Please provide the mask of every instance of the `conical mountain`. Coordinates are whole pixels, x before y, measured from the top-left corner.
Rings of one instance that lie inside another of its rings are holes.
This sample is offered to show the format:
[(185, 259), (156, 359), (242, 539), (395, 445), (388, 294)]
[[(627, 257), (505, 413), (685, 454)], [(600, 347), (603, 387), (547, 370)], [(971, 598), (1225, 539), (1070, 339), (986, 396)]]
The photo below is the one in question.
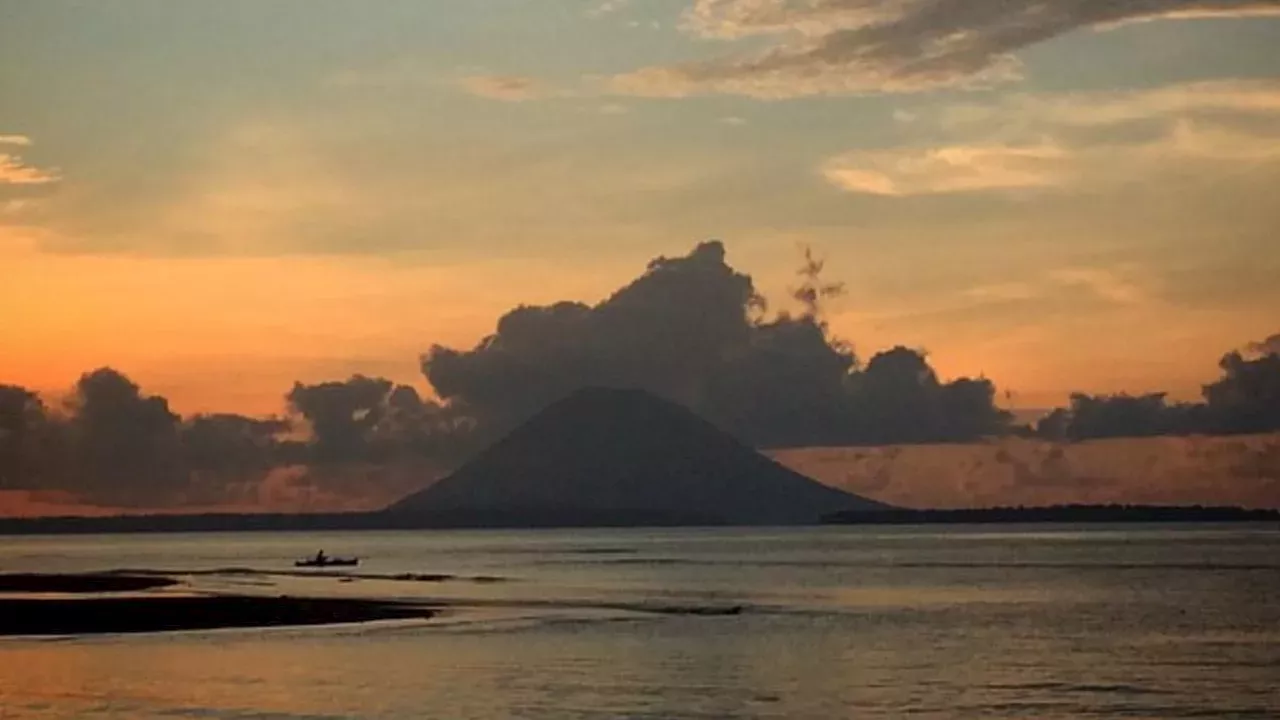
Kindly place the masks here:
[(683, 407), (640, 390), (588, 388), (557, 401), (444, 480), (389, 507), (389, 512), (454, 525), (792, 524), (817, 522), (822, 515), (836, 511), (883, 508), (879, 503), (820, 484), (765, 457)]

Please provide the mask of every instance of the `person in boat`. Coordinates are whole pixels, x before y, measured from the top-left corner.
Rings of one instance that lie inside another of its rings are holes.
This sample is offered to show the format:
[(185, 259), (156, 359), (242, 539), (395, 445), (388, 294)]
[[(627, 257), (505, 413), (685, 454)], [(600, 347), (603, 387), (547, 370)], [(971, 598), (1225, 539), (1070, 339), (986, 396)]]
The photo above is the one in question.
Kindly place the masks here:
[(314, 563), (322, 565), (326, 563), (328, 559), (323, 550), (321, 548), (317, 553), (314, 559)]

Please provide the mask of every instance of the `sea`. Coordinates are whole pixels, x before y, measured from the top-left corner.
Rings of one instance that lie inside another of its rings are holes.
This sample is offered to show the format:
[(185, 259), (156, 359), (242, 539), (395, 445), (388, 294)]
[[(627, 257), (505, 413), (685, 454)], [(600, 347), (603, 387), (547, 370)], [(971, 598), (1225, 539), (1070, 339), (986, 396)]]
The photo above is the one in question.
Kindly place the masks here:
[[(187, 582), (182, 591), (374, 597), (432, 602), (442, 611), (429, 620), (331, 626), (0, 640), (0, 718), (165, 718), (246, 720), (699, 718), (1280, 718), (1280, 529), (1273, 525), (859, 527), (192, 534), (0, 538), (0, 572), (72, 572), (129, 569), (172, 571)], [(293, 560), (320, 551), (363, 558), (351, 576), (296, 571)]]

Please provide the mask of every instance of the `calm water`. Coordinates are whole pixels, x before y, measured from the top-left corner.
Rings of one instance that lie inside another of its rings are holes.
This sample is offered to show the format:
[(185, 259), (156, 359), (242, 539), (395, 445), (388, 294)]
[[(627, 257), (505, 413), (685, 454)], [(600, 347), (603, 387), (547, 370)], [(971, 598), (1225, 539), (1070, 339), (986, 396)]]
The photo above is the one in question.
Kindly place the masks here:
[[(0, 639), (0, 717), (7, 718), (750, 718), (1261, 718), (1280, 717), (1280, 533), (1273, 527), (939, 528), (361, 533), (324, 535), (266, 534), (0, 539), (0, 571), (72, 571), (129, 568), (184, 570), (196, 589), (430, 598), (449, 603), (447, 613), (430, 622), (301, 629), (250, 630), (35, 640)], [(318, 549), (367, 557), (360, 574), (443, 573), (459, 577), (441, 582), (291, 577), (291, 560)], [(742, 605), (741, 615), (710, 617), (679, 612)], [(206, 573), (232, 567), (255, 572)]]

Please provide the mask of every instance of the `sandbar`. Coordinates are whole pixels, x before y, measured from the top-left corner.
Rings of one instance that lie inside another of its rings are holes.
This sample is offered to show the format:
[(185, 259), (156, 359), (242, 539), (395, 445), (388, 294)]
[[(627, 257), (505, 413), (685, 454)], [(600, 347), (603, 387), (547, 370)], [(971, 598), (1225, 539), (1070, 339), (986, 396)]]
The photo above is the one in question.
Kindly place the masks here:
[(376, 621), (431, 618), (437, 611), (425, 605), (352, 598), (324, 598), (281, 596), (171, 594), (146, 592), (180, 584), (172, 578), (101, 574), (93, 575), (0, 575), (0, 636), (86, 635), (359, 623)]

